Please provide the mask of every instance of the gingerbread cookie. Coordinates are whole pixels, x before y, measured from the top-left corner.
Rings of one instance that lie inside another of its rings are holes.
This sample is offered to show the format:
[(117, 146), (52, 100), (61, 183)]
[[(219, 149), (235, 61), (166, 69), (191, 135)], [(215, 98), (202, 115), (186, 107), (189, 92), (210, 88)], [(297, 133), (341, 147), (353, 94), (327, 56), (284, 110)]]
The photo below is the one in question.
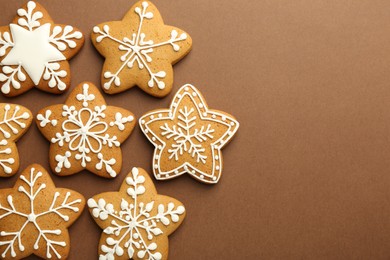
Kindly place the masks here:
[(11, 104), (0, 103), (0, 177), (9, 177), (15, 174), (19, 168), (19, 157), (17, 148), (15, 142), (27, 131), (31, 124), (33, 116), (29, 110), (23, 106)]
[(152, 181), (146, 172), (140, 168), (133, 168), (124, 181), (119, 192), (108, 192), (99, 194), (88, 200), (88, 206), (91, 214), (96, 222), (103, 230), (100, 240), (99, 247), (99, 259), (168, 259), (168, 236), (177, 229), (185, 217), (185, 209), (181, 202), (168, 196), (158, 195)]
[(2, 258), (7, 259), (21, 259), (33, 254), (45, 259), (66, 259), (70, 249), (70, 240), (67, 228), (79, 217), (85, 205), (84, 197), (80, 194), (72, 190), (61, 188), (56, 188), (49, 175), (41, 165), (33, 164), (23, 171), (23, 172), (13, 188), (0, 190), (0, 253)]
[(172, 65), (184, 57), (191, 49), (192, 41), (189, 35), (180, 29), (171, 26), (165, 25), (159, 12), (155, 6), (149, 1), (140, 1), (134, 5), (121, 21), (115, 21), (103, 23), (93, 28), (92, 41), (97, 50), (106, 58), (103, 68), (101, 78), (103, 90), (109, 94), (113, 94), (122, 92), (136, 85), (149, 94), (158, 97), (164, 97), (171, 91), (173, 82), (173, 72)]
[(82, 33), (77, 29), (69, 25), (63, 25), (55, 24), (45, 9), (39, 4), (33, 1), (29, 1), (26, 5), (19, 9), (15, 18), (9, 26), (0, 27), (0, 80), (1, 92), (7, 96), (17, 96), (27, 91), (35, 86), (44, 91), (57, 94), (64, 92), (70, 86), (70, 70), (68, 60), (78, 52), (84, 43), (84, 39)]
[(51, 142), (49, 159), (52, 170), (57, 174), (62, 176), (74, 174), (84, 169), (86, 169), (100, 176), (108, 178), (113, 178), (120, 172), (122, 164), (122, 157), (120, 145), (123, 141), (127, 139), (135, 125), (134, 115), (127, 110), (118, 107), (108, 106), (97, 88), (91, 83), (85, 82), (77, 86), (70, 94), (65, 104), (50, 106), (41, 110), (37, 115), (36, 122), (41, 133)]
[(203, 182), (213, 184), (218, 182), (222, 172), (222, 158), (221, 149), (232, 139), (240, 124), (230, 115), (224, 112), (209, 109), (204, 99), (199, 91), (194, 87), (187, 84), (178, 91), (173, 99), (169, 109), (154, 110), (142, 116), (139, 121), (141, 129), (148, 139), (154, 144), (155, 148), (153, 160), (153, 170), (155, 177), (159, 180), (165, 180), (177, 177), (187, 172), (193, 177)]

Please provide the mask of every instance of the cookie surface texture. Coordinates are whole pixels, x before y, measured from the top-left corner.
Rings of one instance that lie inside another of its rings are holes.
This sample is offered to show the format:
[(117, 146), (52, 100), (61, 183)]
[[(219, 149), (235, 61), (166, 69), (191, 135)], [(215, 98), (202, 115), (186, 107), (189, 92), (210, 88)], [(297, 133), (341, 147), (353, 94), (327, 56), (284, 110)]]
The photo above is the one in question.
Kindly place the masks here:
[(140, 1), (133, 6), (124, 17), (122, 21), (115, 21), (103, 23), (94, 27), (91, 37), (93, 43), (96, 48), (105, 59), (101, 77), (102, 87), (106, 93), (111, 94), (122, 92), (137, 85), (144, 91), (149, 94), (158, 97), (164, 97), (171, 91), (173, 82), (173, 72), (172, 65), (180, 60), (191, 50), (192, 40), (189, 35), (182, 30), (171, 26), (165, 25), (159, 12), (155, 6), (149, 1)]
[(96, 195), (92, 198), (88, 200), (89, 211), (96, 222), (103, 230), (100, 240), (99, 247), (99, 259), (147, 259), (164, 260), (168, 258), (168, 236), (178, 228), (185, 217), (185, 209), (181, 202), (173, 198), (158, 194), (150, 177), (142, 168), (133, 168), (124, 181), (119, 192), (108, 192)]
[(155, 148), (153, 159), (153, 170), (155, 177), (159, 180), (165, 180), (180, 176), (186, 172), (198, 180), (210, 184), (214, 184), (219, 181), (222, 171), (222, 158), (221, 149), (230, 141), (237, 131), (239, 124), (234, 117), (224, 112), (209, 109), (204, 99), (199, 91), (193, 86), (188, 84), (182, 87), (176, 94), (173, 99), (169, 109), (154, 110), (142, 116), (139, 121), (141, 129), (148, 139), (154, 144)]
[(68, 61), (71, 58), (80, 50), (84, 42), (84, 38), (82, 34), (78, 29), (68, 25), (60, 25), (55, 23), (44, 8), (39, 4), (33, 1), (29, 1), (28, 3), (18, 10), (16, 16), (10, 25), (0, 27), (0, 89), (3, 94), (7, 96), (17, 96), (27, 91), (35, 86), (39, 89), (47, 92), (59, 94), (65, 91), (70, 86), (70, 69)]
[(49, 156), (50, 164), (52, 171), (61, 176), (74, 174), (84, 169), (102, 177), (111, 178), (116, 177), (120, 171), (122, 166), (122, 155), (120, 144), (128, 138), (134, 128), (136, 120), (131, 112), (122, 108), (111, 106), (107, 106), (105, 100), (98, 90), (92, 83), (84, 82), (79, 85), (72, 91), (64, 104), (50, 106), (45, 108), (38, 112), (36, 119), (37, 126), (46, 139), (51, 142)]
[(33, 164), (23, 171), (23, 172), (13, 188), (5, 189), (0, 190), (0, 254), (3, 259), (21, 259), (33, 254), (45, 259), (66, 259), (69, 253), (70, 247), (70, 240), (67, 228), (79, 217), (85, 205), (85, 200), (82, 195), (72, 190), (61, 188), (56, 188), (49, 175), (43, 167), (37, 164)]
[(4, 103), (0, 103), (0, 177), (9, 177), (15, 174), (19, 168), (19, 156), (16, 144), (15, 143), (29, 128), (31, 124), (33, 117), (30, 110), (22, 106), (13, 104)]

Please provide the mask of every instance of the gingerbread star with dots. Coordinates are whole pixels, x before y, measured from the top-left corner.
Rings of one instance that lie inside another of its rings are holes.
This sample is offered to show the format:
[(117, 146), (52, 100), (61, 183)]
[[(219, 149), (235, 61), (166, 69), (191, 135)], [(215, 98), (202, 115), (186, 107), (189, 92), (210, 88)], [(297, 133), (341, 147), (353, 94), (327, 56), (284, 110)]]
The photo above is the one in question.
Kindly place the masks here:
[(155, 148), (153, 159), (153, 170), (155, 177), (159, 180), (165, 180), (180, 176), (186, 172), (198, 180), (207, 183), (214, 184), (219, 181), (222, 171), (222, 157), (221, 150), (232, 138), (240, 125), (234, 117), (224, 112), (209, 109), (204, 99), (199, 91), (193, 85), (184, 85), (177, 93), (174, 97), (169, 109), (154, 110), (142, 116), (139, 121), (141, 129), (148, 139), (154, 144)]
[(172, 65), (188, 54), (192, 46), (192, 40), (189, 35), (182, 30), (171, 26), (165, 25), (159, 12), (155, 6), (149, 1), (139, 1), (132, 7), (121, 21), (116, 21), (106, 22), (98, 25), (93, 28), (92, 41), (95, 47), (106, 58), (103, 68), (101, 78), (103, 90), (107, 93), (112, 94), (119, 93), (131, 88), (136, 85), (149, 94), (158, 97), (164, 97), (171, 91), (173, 82), (173, 72)]
[(115, 178), (120, 171), (122, 166), (122, 155), (120, 146), (128, 137), (131, 133), (135, 125), (135, 119), (133, 114), (129, 111), (122, 108), (111, 106), (107, 106), (105, 100), (98, 90), (92, 83), (84, 82), (79, 85), (72, 91), (64, 104), (50, 106), (39, 111), (36, 120), (39, 129), (44, 136), (51, 142), (50, 151), (50, 164), (53, 171), (59, 175), (71, 175), (86, 169), (100, 176), (108, 178)]
[(68, 25), (63, 25), (55, 24), (49, 14), (42, 6), (34, 1), (30, 1), (17, 11), (17, 15), (9, 26), (0, 27), (0, 89), (3, 94), (7, 96), (17, 96), (27, 91), (35, 86), (41, 90), (52, 93), (59, 94), (65, 91), (70, 86), (70, 70), (68, 60), (76, 54), (84, 44), (84, 38), (82, 33), (78, 29)]

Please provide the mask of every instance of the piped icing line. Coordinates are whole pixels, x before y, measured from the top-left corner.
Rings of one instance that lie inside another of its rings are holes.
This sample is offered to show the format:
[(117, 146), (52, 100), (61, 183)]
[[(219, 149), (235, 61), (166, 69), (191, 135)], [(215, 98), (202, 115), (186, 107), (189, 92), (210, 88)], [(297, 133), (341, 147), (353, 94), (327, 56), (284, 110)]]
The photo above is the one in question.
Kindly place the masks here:
[[(154, 144), (155, 148), (153, 159), (153, 171), (157, 180), (164, 180), (174, 178), (186, 173), (203, 182), (214, 184), (218, 182), (222, 171), (222, 157), (221, 150), (231, 139), (237, 131), (239, 126), (238, 121), (228, 114), (209, 109), (201, 94), (194, 86), (187, 84), (178, 91), (172, 101), (170, 108), (150, 112), (146, 114), (139, 119), (139, 124), (141, 129), (150, 142)], [(212, 166), (209, 173), (198, 169), (192, 163), (186, 162), (169, 171), (162, 171), (161, 164), (162, 153), (169, 152), (169, 159), (178, 161), (179, 157), (185, 153), (189, 153), (196, 163), (206, 163), (207, 160), (211, 160)], [(214, 130), (208, 123), (197, 128), (193, 121), (195, 120), (193, 114), (195, 109), (201, 120), (210, 121), (226, 126), (228, 130), (218, 138), (214, 138)], [(178, 123), (171, 127), (164, 123), (160, 128), (160, 132), (156, 133), (152, 131), (149, 125), (157, 121), (170, 122), (177, 118)], [(182, 101), (184, 97), (189, 97), (195, 108), (189, 108), (185, 107), (178, 111), (178, 104)], [(170, 139), (172, 138), (177, 142), (170, 147), (167, 147), (167, 141), (163, 139)], [(205, 150), (210, 148), (211, 154), (211, 159), (204, 155)], [(197, 144), (194, 144), (194, 139), (198, 140)], [(210, 145), (205, 145), (206, 141), (213, 141), (207, 143)]]

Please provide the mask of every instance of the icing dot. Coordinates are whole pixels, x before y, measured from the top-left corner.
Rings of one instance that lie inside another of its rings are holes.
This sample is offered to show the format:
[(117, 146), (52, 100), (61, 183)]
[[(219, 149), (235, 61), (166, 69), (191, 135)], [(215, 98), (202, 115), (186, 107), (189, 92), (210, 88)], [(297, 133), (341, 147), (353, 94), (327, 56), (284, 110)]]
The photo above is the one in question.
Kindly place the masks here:
[(159, 115), (158, 113), (158, 117), (161, 118), (162, 116), (161, 112)]
[(152, 140), (155, 141), (157, 139), (154, 137), (152, 137)]
[(214, 181), (217, 179), (215, 175), (213, 178)]
[(200, 103), (197, 105), (201, 108), (203, 108), (203, 105), (204, 104)]
[(226, 120), (226, 116), (222, 116), (221, 120), (222, 118), (222, 121), (225, 121)]
[(217, 116), (213, 114), (212, 117), (213, 118), (215, 119), (216, 117)]
[(201, 177), (199, 178), (204, 179), (204, 176), (202, 175), (199, 176)]
[(177, 97), (179, 99), (183, 96), (180, 94), (178, 94)]
[(195, 174), (195, 170), (190, 171), (194, 174)]
[(156, 155), (155, 158), (157, 161), (159, 159), (159, 155)]
[(160, 178), (161, 176), (161, 174), (157, 174), (157, 177)]
[(179, 173), (178, 170), (174, 170), (176, 171), (173, 173), (178, 174)]
[(95, 26), (93, 29), (94, 32), (97, 33), (99, 32), (99, 27)]
[(207, 116), (207, 113), (205, 112), (204, 111), (203, 116)]
[(145, 120), (141, 120), (141, 124), (145, 124)]
[(156, 163), (154, 166), (155, 169), (158, 169), (158, 165)]
[(219, 158), (218, 154), (217, 156), (216, 154), (215, 159), (218, 160)]
[(216, 166), (216, 170), (219, 170), (221, 168), (218, 166)]
[(198, 93), (194, 92), (191, 94), (195, 97), (198, 95), (196, 94)]
[(152, 115), (151, 114), (150, 119), (154, 119), (154, 116)]
[(236, 124), (233, 122), (231, 122), (230, 125), (233, 126)]
[(185, 90), (188, 91), (189, 89), (189, 87), (185, 87)]
[(172, 117), (172, 113), (170, 111), (169, 113), (169, 117)]
[(162, 147), (161, 144), (160, 146), (159, 144), (158, 149), (160, 149), (161, 151)]
[(147, 134), (149, 131), (150, 130), (146, 129), (143, 131)]
[(175, 107), (178, 105), (175, 103), (173, 103), (172, 106)]

